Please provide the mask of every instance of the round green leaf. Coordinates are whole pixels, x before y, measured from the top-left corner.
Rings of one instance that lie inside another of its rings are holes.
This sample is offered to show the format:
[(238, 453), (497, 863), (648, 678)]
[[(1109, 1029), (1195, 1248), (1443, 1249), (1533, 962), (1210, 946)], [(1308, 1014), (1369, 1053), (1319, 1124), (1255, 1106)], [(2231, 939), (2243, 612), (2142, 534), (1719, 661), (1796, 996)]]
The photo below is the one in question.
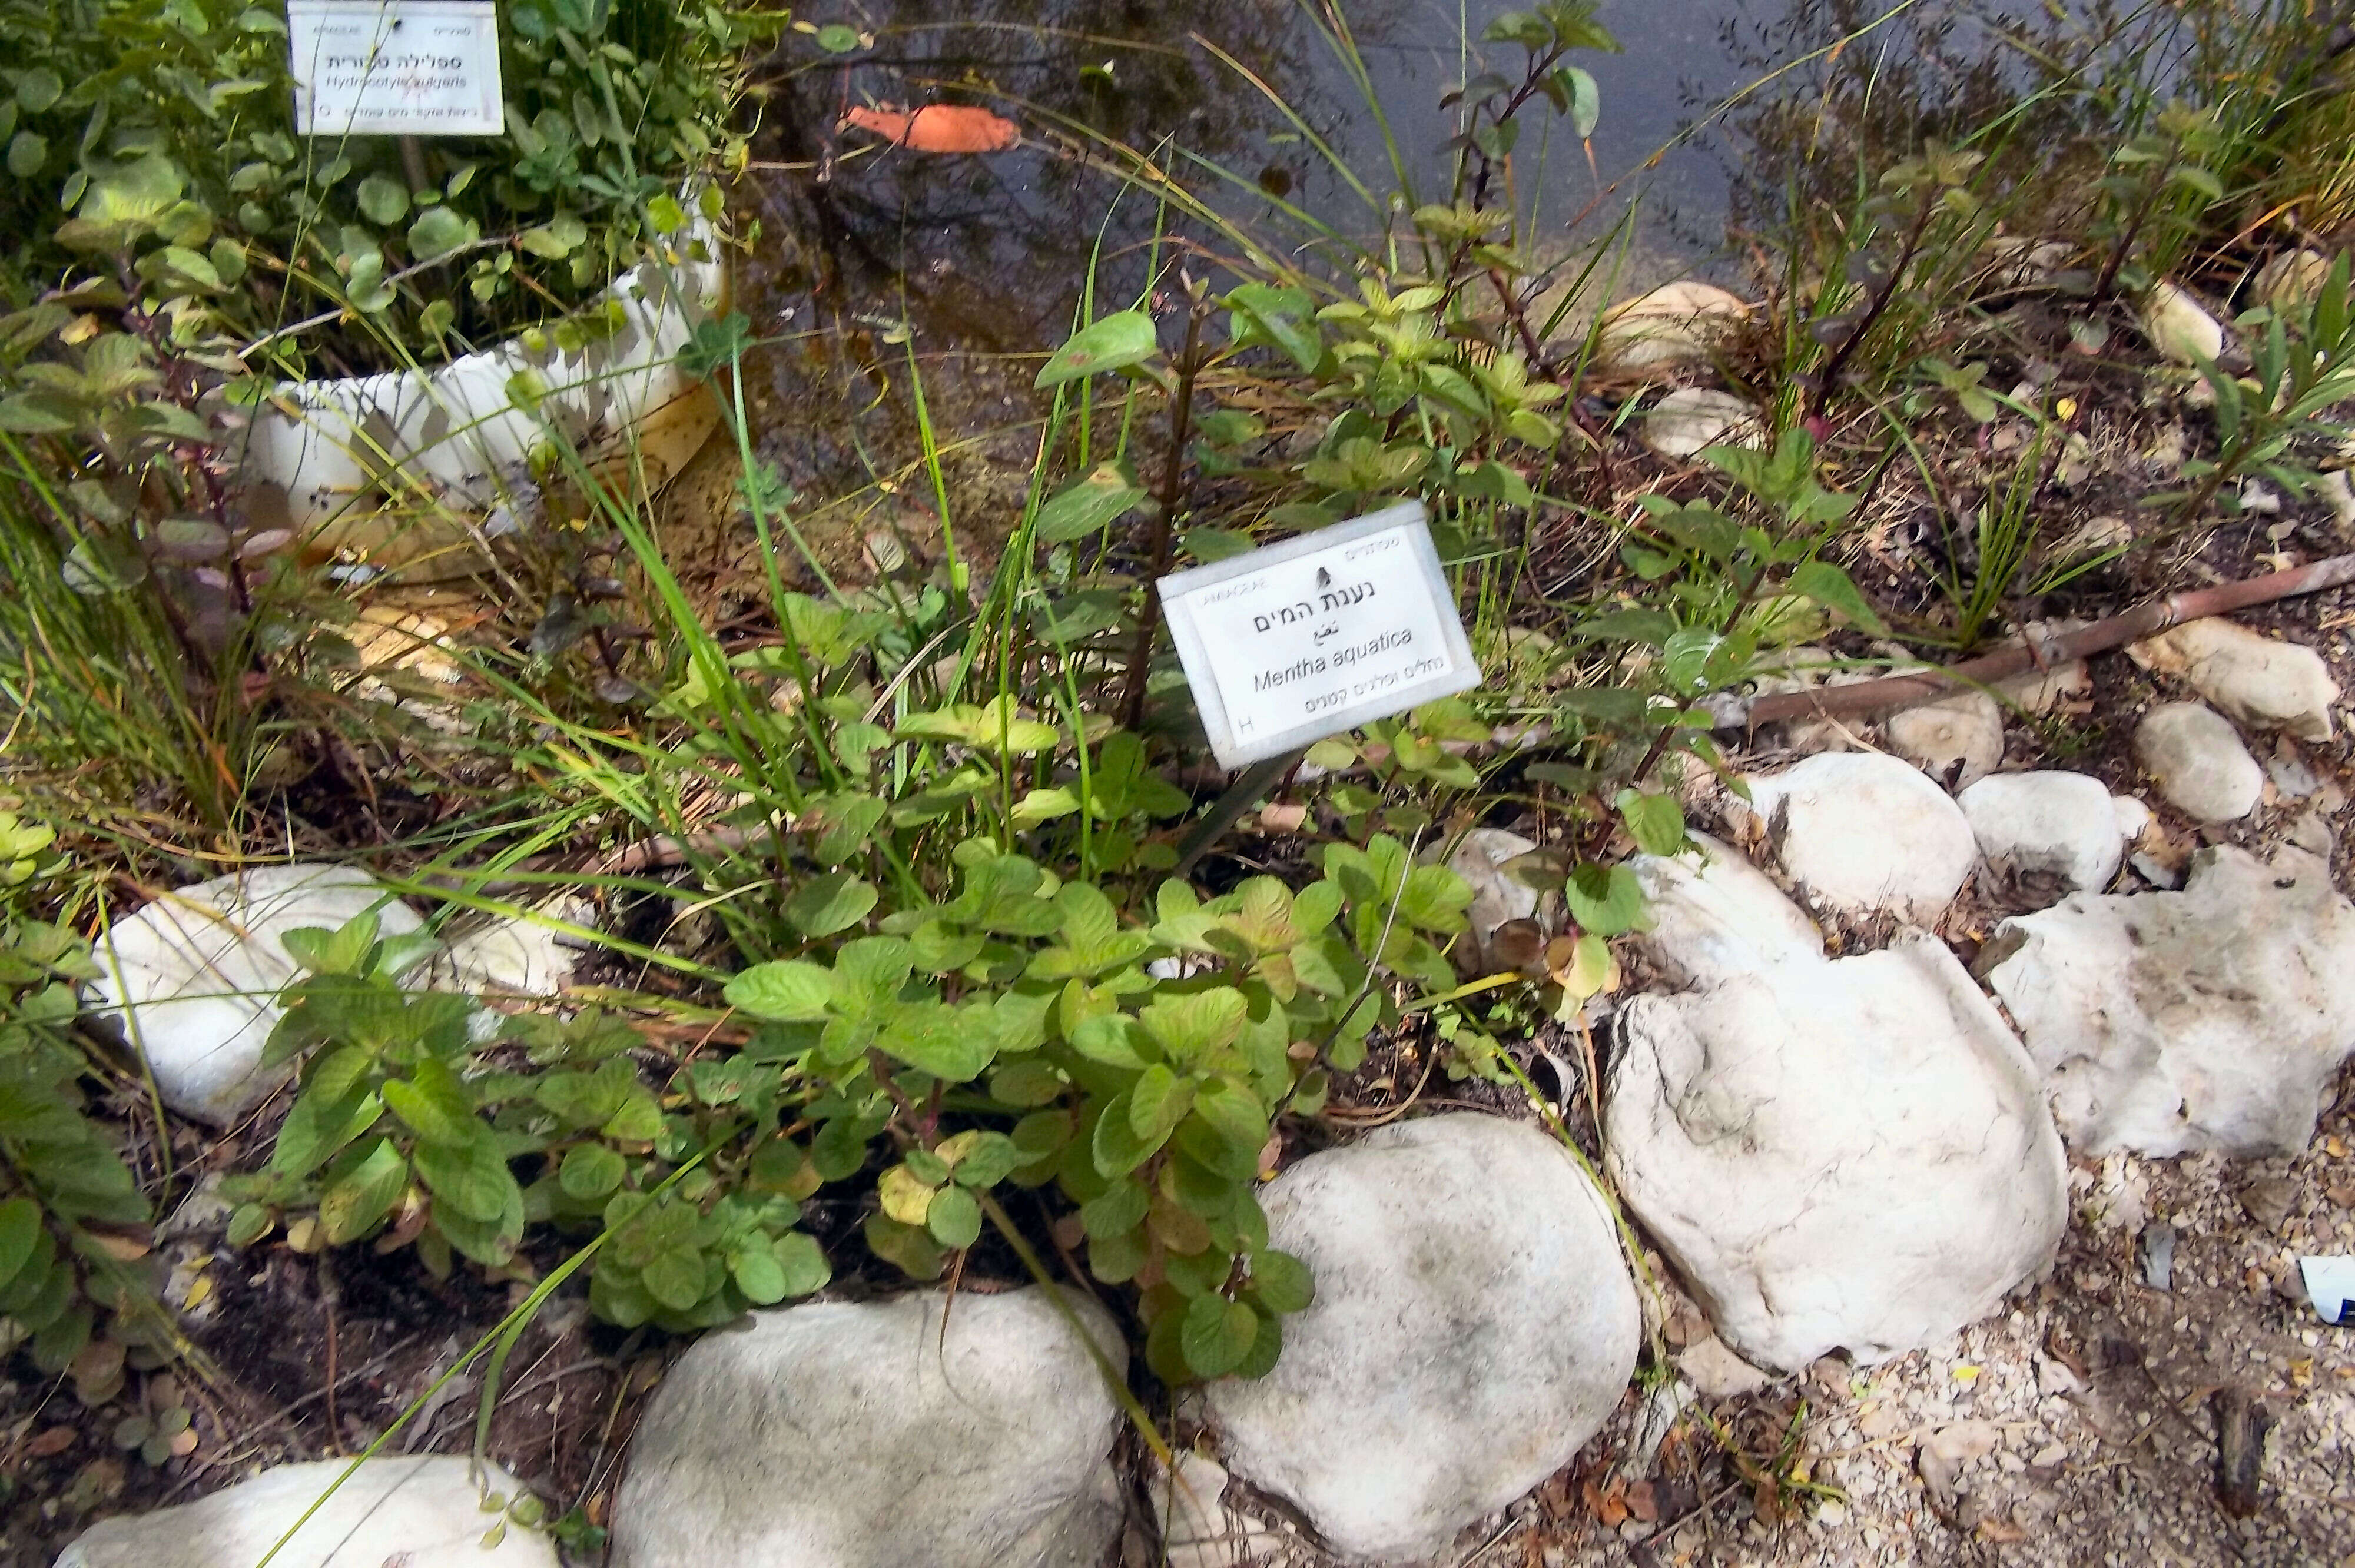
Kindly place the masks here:
[(1281, 1355), (1283, 1341), (1282, 1320), (1264, 1312), (1259, 1312), (1255, 1334), (1250, 1350), (1233, 1370), (1233, 1376), (1248, 1379), (1259, 1379), (1273, 1370)]
[(63, 85), (57, 72), (46, 67), (37, 67), (24, 72), (17, 78), (16, 101), (26, 112), (42, 113), (54, 105), (62, 93)]
[(601, 1143), (584, 1143), (574, 1146), (565, 1156), (559, 1171), (559, 1185), (568, 1196), (582, 1202), (602, 1199), (618, 1188), (626, 1176), (626, 1162), (618, 1152)]
[(1260, 1318), (1247, 1305), (1212, 1293), (1193, 1298), (1186, 1309), (1180, 1340), (1187, 1366), (1197, 1376), (1206, 1380), (1223, 1376), (1238, 1368), (1249, 1354), (1259, 1332)]
[(982, 1213), (971, 1191), (952, 1185), (935, 1193), (926, 1213), (926, 1226), (937, 1241), (954, 1251), (969, 1247), (978, 1239), (982, 1226)]
[(473, 223), (447, 206), (435, 206), (423, 212), (410, 227), (408, 233), (410, 250), (418, 260), (427, 260), (445, 254), (473, 241), (477, 236)]
[(859, 36), (856, 29), (845, 24), (837, 23), (819, 26), (815, 36), (819, 48), (829, 53), (840, 55), (854, 53), (862, 47)]
[(1259, 1252), (1251, 1259), (1251, 1283), (1262, 1304), (1276, 1314), (1288, 1314), (1304, 1310), (1313, 1303), (1315, 1297), (1313, 1278), (1306, 1264), (1293, 1255), (1272, 1248)]
[(389, 228), (400, 223), (408, 215), (410, 204), (410, 193), (404, 184), (379, 174), (372, 174), (362, 180), (356, 193), (357, 205), (363, 215), (380, 227)]
[(707, 1274), (701, 1251), (690, 1244), (669, 1247), (654, 1257), (641, 1271), (641, 1279), (647, 1291), (664, 1307), (679, 1313), (694, 1308), (703, 1298)]
[(37, 173), (47, 159), (48, 146), (47, 140), (38, 133), (27, 130), (17, 132), (9, 143), (6, 154), (6, 164), (10, 174), (18, 178), (29, 178)]
[(730, 1275), (748, 1301), (757, 1306), (773, 1305), (787, 1294), (784, 1272), (774, 1253), (756, 1236), (751, 1243), (733, 1253), (730, 1258)]
[(825, 1287), (831, 1278), (830, 1266), (815, 1240), (802, 1232), (792, 1232), (775, 1239), (772, 1248), (783, 1272), (786, 1295), (795, 1297), (808, 1295)]

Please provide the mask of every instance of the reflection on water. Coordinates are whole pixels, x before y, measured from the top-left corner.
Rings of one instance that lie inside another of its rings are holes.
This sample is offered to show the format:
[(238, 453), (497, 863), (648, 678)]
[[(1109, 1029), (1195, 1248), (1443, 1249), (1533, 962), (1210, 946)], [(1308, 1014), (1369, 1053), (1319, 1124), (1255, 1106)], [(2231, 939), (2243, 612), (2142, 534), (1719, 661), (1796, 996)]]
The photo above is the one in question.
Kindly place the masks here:
[[(1150, 155), (1271, 245), (1337, 259), (1380, 236), (1385, 222), (1314, 145), (1320, 140), (1381, 198), (1402, 181), (1415, 201), (1449, 198), (1454, 125), (1439, 99), (1479, 64), (1465, 44), (1507, 6), (1495, 0), (1355, 0), (1346, 16), (1368, 77), (1363, 87), (1306, 5), (1286, 0), (907, 0), (805, 18), (851, 23), (872, 40), (853, 56), (826, 56), (808, 34), (792, 34), (762, 69), (758, 172), (743, 201), (763, 231), (741, 294), (762, 335), (789, 339), (767, 351), (751, 388), (764, 451), (805, 494), (840, 497), (911, 461), (911, 346), (938, 426), (980, 443), (950, 458), (960, 520), (1019, 510), (1018, 476), (1032, 454), (1026, 356), (1060, 341), (1090, 277), (1103, 309), (1130, 302), (1146, 285), (1155, 237), (1175, 227), (1218, 251), (1226, 242), (1113, 173), (1106, 147)], [(1535, 112), (1513, 163), (1513, 194), (1537, 254), (1559, 256), (1634, 212), (1619, 291), (1721, 264), (1729, 224), (1764, 229), (1800, 207), (1828, 211), (1896, 149), (1981, 122), (2036, 84), (2031, 58), (2083, 55), (2126, 25), (2101, 0), (2065, 12), (2035, 0), (1617, 0), (1601, 12), (1626, 52), (1578, 58), (1599, 80), (1604, 112), (1589, 155), (1558, 122)], [(848, 104), (984, 103), (1022, 122), (1024, 145), (985, 156), (925, 156), (834, 131)], [(2057, 141), (2081, 98), (2056, 93), (2021, 112), (2016, 144), (2025, 157)], [(907, 485), (895, 496), (865, 493), (859, 524), (922, 508)], [(1490, 69), (1516, 72), (1518, 47), (1476, 44)]]

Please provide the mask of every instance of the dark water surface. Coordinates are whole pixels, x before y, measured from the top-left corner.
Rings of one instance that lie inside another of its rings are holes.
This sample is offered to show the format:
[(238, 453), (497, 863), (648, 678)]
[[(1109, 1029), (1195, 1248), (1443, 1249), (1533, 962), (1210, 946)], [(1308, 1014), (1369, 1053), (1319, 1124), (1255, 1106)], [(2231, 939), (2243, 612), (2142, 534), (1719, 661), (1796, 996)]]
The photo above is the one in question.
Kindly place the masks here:
[[(1363, 88), (1313, 13), (1295, 0), (902, 0), (802, 17), (858, 27), (871, 41), (853, 55), (826, 56), (809, 34), (791, 34), (764, 69), (753, 216), (764, 227), (741, 295), (763, 335), (787, 337), (754, 380), (762, 446), (801, 489), (833, 497), (906, 463), (910, 347), (940, 420), (968, 434), (1021, 411), (1029, 374), (1020, 360), (1062, 340), (1093, 260), (1099, 310), (1131, 303), (1146, 280), (1147, 243), (1165, 222), (1217, 249), (1229, 244), (1211, 226), (1163, 212), (1147, 185), (1123, 184), (1107, 144), (1150, 155), (1273, 249), (1302, 248), (1346, 271), (1348, 247), (1377, 238), (1385, 219), (1310, 142), (1319, 137), (1380, 201), (1404, 183), (1417, 201), (1449, 199), (1456, 125), (1440, 98), (1482, 67), (1518, 79), (1518, 46), (1476, 43), (1499, 0), (1355, 0), (1345, 15), (1369, 77)], [(1626, 220), (1614, 293), (1682, 273), (1733, 270), (1738, 233), (1854, 179), (1859, 151), (1967, 126), (2018, 90), (2028, 70), (2007, 29), (2049, 48), (2079, 37), (2080, 24), (2031, 0), (1923, 0), (1900, 8), (1822, 0), (1612, 0), (1599, 15), (1625, 52), (1575, 57), (1600, 84), (1601, 119), (1589, 153), (1541, 104), (1527, 112), (1511, 188), (1533, 254), (1555, 260)], [(847, 105), (983, 104), (1022, 124), (1022, 146), (986, 155), (922, 155), (835, 128)], [(1278, 194), (1310, 221), (1295, 220), (1263, 192)]]

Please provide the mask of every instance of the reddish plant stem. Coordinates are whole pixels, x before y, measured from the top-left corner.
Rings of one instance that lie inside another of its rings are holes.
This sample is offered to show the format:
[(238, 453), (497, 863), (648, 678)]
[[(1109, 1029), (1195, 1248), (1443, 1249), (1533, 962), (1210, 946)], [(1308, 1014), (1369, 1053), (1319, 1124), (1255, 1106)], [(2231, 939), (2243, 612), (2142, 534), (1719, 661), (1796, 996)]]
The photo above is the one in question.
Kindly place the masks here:
[(1160, 622), (1160, 601), (1154, 583), (1167, 572), (1172, 561), (1176, 516), (1183, 495), (1186, 448), (1191, 434), (1191, 403), (1199, 365), (1200, 331), (1205, 309), (1202, 299), (1196, 297), (1189, 280), (1186, 280), (1188, 299), (1185, 334), (1179, 356), (1174, 365), (1170, 436), (1167, 459), (1156, 498), (1157, 509), (1150, 536), (1149, 565), (1137, 628), (1125, 673), (1122, 706), (1124, 726), (1134, 731), (1141, 725), (1152, 654)]

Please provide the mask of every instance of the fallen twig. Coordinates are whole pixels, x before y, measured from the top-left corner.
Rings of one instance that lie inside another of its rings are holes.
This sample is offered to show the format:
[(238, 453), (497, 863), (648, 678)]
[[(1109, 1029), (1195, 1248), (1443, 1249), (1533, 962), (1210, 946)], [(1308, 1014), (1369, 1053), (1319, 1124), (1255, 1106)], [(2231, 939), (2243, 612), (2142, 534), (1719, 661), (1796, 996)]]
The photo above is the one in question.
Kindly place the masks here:
[(1726, 703), (1712, 726), (1721, 731), (1802, 718), (1861, 715), (1918, 705), (1966, 688), (1975, 688), (2147, 638), (2185, 622), (2355, 582), (2355, 555), (2341, 555), (2300, 567), (2211, 588), (2167, 596), (2069, 632), (2046, 637), (2030, 631), (2025, 643), (1939, 670), (1911, 673), (1849, 685), (1779, 694)]

